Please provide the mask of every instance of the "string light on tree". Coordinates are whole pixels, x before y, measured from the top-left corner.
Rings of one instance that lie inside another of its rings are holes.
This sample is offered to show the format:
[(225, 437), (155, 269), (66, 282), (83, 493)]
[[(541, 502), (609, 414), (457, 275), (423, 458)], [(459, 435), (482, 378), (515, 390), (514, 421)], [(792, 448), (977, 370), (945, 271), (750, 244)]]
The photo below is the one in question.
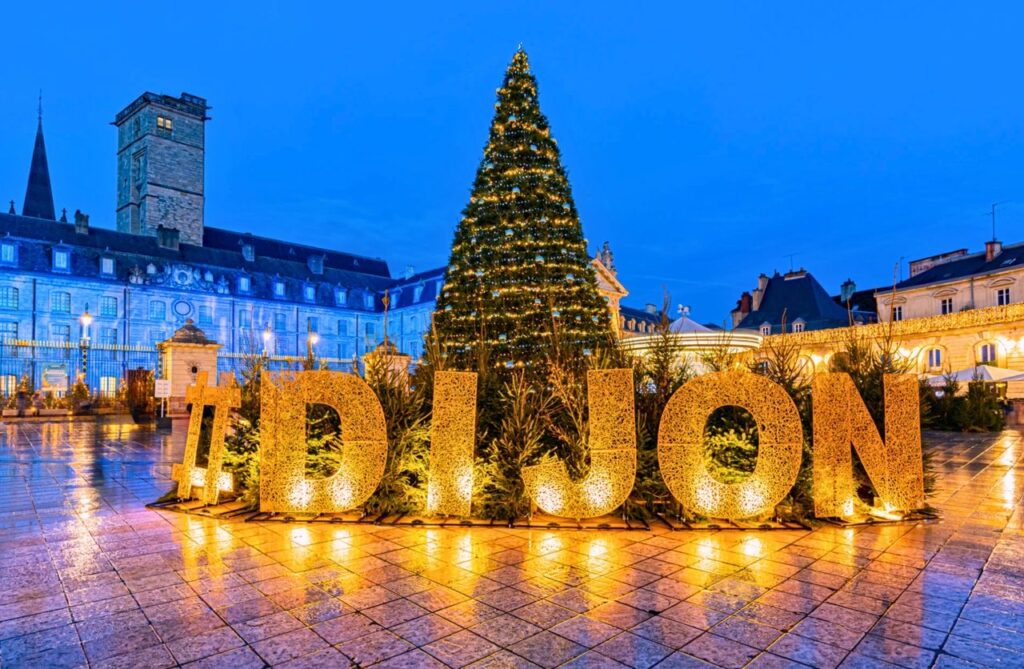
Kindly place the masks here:
[(531, 367), (543, 359), (546, 340), (556, 333), (561, 344), (591, 351), (608, 336), (607, 307), (599, 293), (567, 176), (561, 164), (559, 150), (538, 103), (536, 81), (529, 67), (527, 55), (520, 47), (508, 67), (502, 87), (498, 89), (495, 115), (469, 200), (455, 234), (446, 281), (438, 301), (435, 323), (437, 335), (456, 362), (468, 362), (474, 355), (486, 350), (489, 362), (498, 368)]

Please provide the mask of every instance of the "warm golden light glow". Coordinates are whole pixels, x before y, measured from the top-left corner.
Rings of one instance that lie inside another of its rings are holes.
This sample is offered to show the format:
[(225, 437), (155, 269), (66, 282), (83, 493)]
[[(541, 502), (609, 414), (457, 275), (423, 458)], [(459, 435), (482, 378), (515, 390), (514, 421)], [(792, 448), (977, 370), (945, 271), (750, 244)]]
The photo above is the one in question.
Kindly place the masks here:
[[(383, 474), (387, 452), (387, 436), (383, 411), (371, 388), (357, 375), (330, 371), (302, 371), (277, 375), (264, 373), (261, 379), (261, 391), (260, 510), (265, 512), (322, 513), (339, 512), (359, 506), (374, 492)], [(342, 457), (338, 471), (323, 480), (305, 478), (306, 434), (306, 409), (308, 404), (324, 404), (336, 410), (341, 420)]]
[[(185, 451), (181, 465), (172, 469), (172, 476), (178, 483), (177, 496), (182, 499), (191, 499), (193, 487), (201, 487), (200, 499), (207, 505), (218, 504), (220, 492), (232, 492), (232, 476), (221, 471), (224, 453), (224, 444), (230, 410), (240, 406), (240, 390), (236, 385), (208, 386), (208, 373), (203, 371), (197, 374), (196, 383), (186, 388), (186, 402), (191, 404), (191, 409)], [(214, 408), (213, 423), (211, 427), (209, 452), (205, 469), (196, 468), (196, 460), (204, 411), (207, 406)], [(224, 485), (224, 476), (227, 476), (227, 486)], [(202, 478), (196, 478), (200, 471)]]
[(430, 433), (430, 469), (427, 498), (428, 513), (464, 517), (470, 514), (472, 497), (476, 415), (477, 373), (440, 371), (435, 374), (433, 406)]
[[(738, 519), (767, 515), (788, 494), (796, 479), (801, 462), (803, 435), (797, 407), (782, 388), (763, 376), (741, 371), (711, 373), (691, 380), (673, 395), (663, 413), (659, 429), (658, 454), (661, 473), (669, 490), (686, 509), (708, 517)], [(751, 413), (758, 427), (758, 458), (753, 472), (744, 481), (728, 484), (720, 482), (711, 475), (704, 458), (704, 432), (708, 417), (719, 407), (731, 405), (744, 408)]]
[(924, 506), (923, 469), (921, 447), (918, 380), (914, 375), (884, 375), (885, 441), (880, 435), (849, 374), (819, 374), (813, 381), (813, 495), (816, 515), (820, 517), (851, 516), (855, 511), (856, 494), (851, 447), (855, 449), (883, 504), (882, 513), (892, 515), (897, 511), (911, 511)]
[(545, 512), (557, 516), (577, 519), (597, 517), (609, 513), (621, 505), (628, 497), (632, 489), (636, 471), (636, 448), (632, 369), (615, 369), (611, 370), (589, 370), (587, 374), (589, 410), (590, 421), (589, 425), (590, 469), (580, 482), (572, 480), (563, 462), (555, 460), (522, 469), (522, 477), (528, 493), (538, 507)]

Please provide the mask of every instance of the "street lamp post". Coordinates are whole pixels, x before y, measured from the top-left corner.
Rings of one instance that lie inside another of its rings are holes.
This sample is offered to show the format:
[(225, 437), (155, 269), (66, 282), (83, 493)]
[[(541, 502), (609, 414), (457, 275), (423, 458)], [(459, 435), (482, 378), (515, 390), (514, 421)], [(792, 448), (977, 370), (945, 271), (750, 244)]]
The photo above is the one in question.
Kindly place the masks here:
[(87, 373), (88, 369), (89, 341), (90, 341), (89, 332), (89, 328), (93, 321), (93, 318), (88, 310), (88, 303), (80, 318), (81, 328), (80, 346), (82, 373), (83, 381), (88, 385)]

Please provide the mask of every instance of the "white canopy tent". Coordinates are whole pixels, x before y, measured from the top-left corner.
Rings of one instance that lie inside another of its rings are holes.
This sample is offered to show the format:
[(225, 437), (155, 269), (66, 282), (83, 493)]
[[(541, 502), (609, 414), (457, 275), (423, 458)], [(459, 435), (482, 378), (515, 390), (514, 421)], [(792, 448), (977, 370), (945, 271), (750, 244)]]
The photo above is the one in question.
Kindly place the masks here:
[(939, 387), (943, 386), (947, 379), (951, 377), (960, 383), (967, 383), (978, 380), (988, 383), (997, 383), (1013, 381), (1024, 381), (1024, 372), (984, 364), (973, 367), (966, 368), (946, 374), (929, 375), (928, 380), (929, 385)]

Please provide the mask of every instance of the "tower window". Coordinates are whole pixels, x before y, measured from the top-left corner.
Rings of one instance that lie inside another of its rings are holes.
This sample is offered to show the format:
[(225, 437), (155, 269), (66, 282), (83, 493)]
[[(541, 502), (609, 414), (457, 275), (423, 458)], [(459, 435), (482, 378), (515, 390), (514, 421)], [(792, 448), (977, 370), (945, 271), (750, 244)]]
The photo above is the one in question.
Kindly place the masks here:
[(161, 129), (169, 131), (173, 130), (173, 122), (171, 118), (161, 116), (157, 116), (157, 127)]

